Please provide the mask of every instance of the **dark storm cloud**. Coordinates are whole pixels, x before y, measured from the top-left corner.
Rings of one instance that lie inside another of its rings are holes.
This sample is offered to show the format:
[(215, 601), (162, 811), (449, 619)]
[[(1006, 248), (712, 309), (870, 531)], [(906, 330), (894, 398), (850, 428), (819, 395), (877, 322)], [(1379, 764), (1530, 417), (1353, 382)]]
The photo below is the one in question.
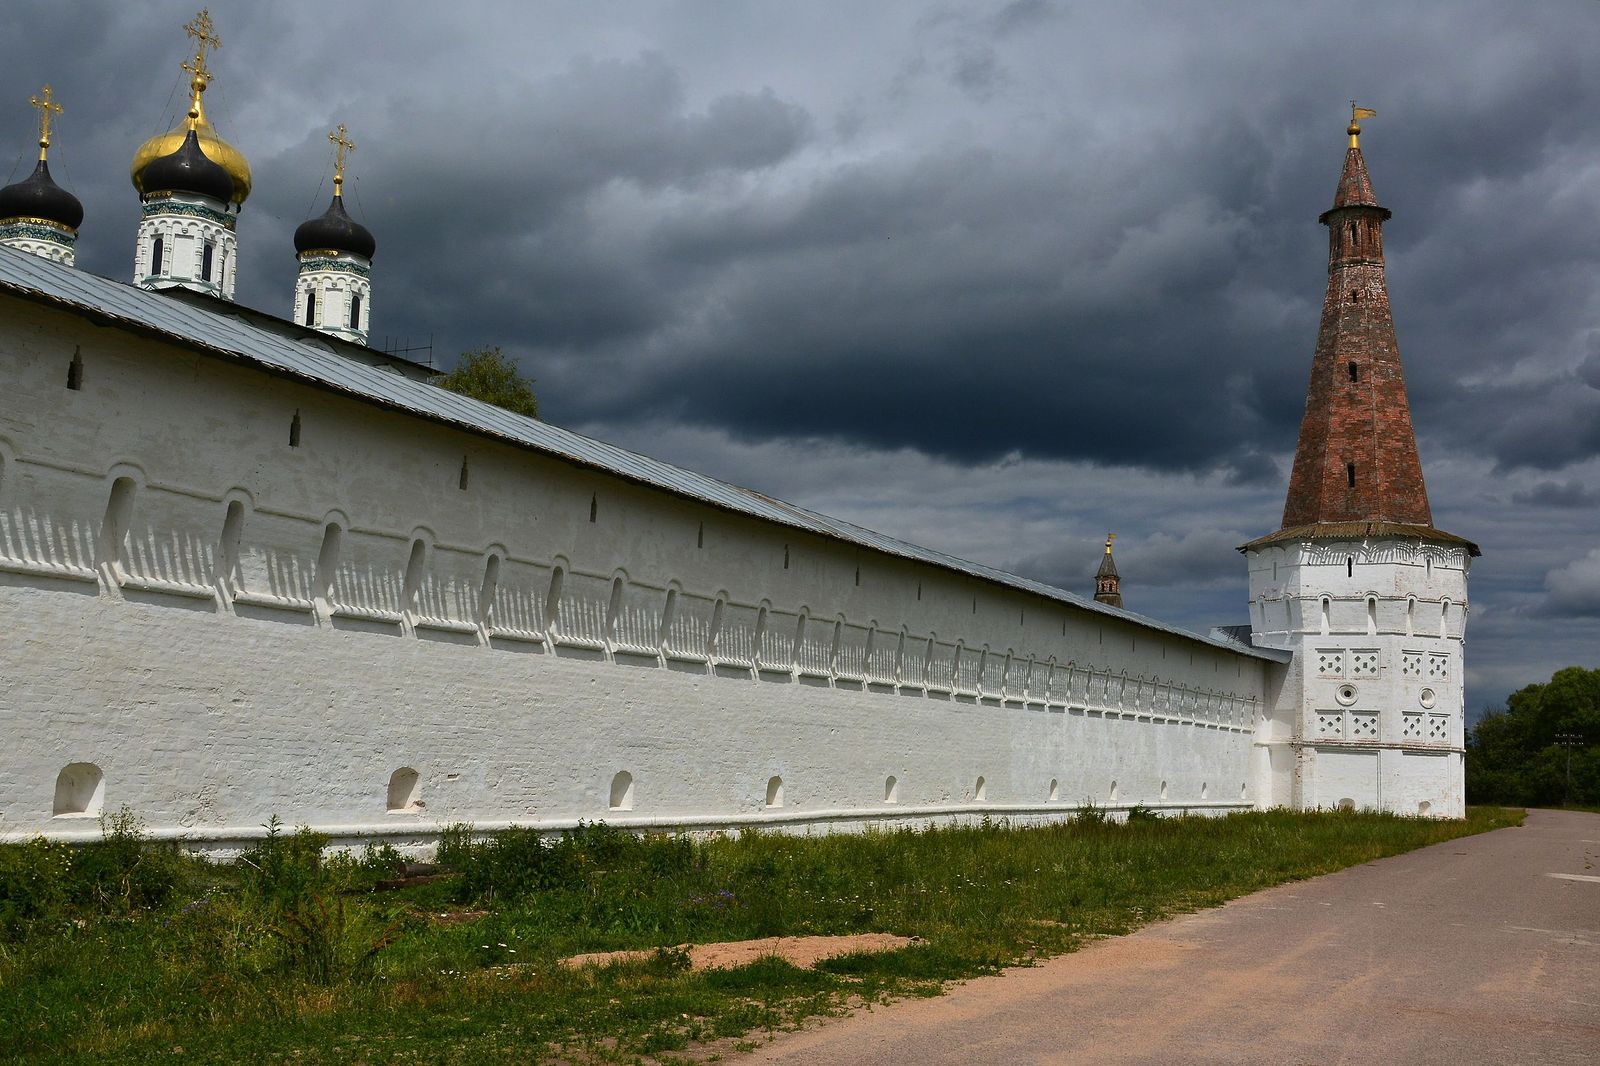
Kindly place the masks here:
[[(1195, 626), (1239, 619), (1244, 569), (1232, 545), (1275, 526), (1304, 397), (1325, 275), (1325, 233), (1314, 219), (1332, 201), (1349, 96), (1379, 108), (1363, 142), (1379, 198), (1396, 213), (1385, 232), (1396, 324), (1436, 515), (1486, 549), (1474, 575), (1473, 691), (1508, 692), (1587, 639), (1594, 499), (1600, 488), (1600, 98), (1600, 10), (1587, 3), (1058, 4), (1041, 0), (943, 5), (677, 2), (635, 7), (486, 2), (453, 10), (422, 3), (218, 3), (211, 5), (225, 43), (207, 104), (221, 131), (251, 156), (257, 187), (241, 219), (240, 302), (282, 313), (291, 301), (294, 226), (327, 205), (332, 125), (347, 121), (359, 146), (348, 191), (356, 214), (377, 234), (373, 337), (433, 338), (440, 363), (464, 348), (500, 343), (538, 378), (546, 414), (877, 527), (1080, 589), (1108, 527), (1140, 609)], [(39, 3), (0, 7), (0, 40), (27, 43), (0, 74), (0, 134), (22, 168), (31, 162), (29, 94), (49, 79), (68, 107), (52, 159), (88, 210), (79, 250), (82, 268), (126, 279), (138, 206), (125, 170), (134, 148), (181, 113), (186, 3)]]
[(1564, 482), (1542, 481), (1536, 483), (1528, 489), (1513, 494), (1511, 502), (1524, 507), (1546, 507), (1566, 509), (1600, 507), (1600, 489), (1574, 480)]

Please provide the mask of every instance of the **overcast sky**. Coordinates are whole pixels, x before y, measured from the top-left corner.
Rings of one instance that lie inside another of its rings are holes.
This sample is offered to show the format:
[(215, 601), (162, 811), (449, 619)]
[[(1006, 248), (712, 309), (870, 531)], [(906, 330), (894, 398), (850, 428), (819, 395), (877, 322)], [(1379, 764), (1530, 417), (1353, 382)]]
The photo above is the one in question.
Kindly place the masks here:
[[(1600, 665), (1600, 73), (1600, 6), (1590, 2), (1493, 3), (903, 2), (413, 3), (212, 2), (222, 44), (206, 104), (219, 131), (250, 157), (256, 186), (240, 220), (240, 303), (286, 315), (295, 274), (291, 232), (331, 195), (330, 127), (343, 121), (356, 142), (348, 200), (376, 236), (372, 338), (429, 342), (441, 367), (466, 348), (501, 344), (535, 377), (548, 420), (919, 543), (1089, 594), (1104, 532), (1114, 529), (1128, 606), (1193, 628), (1246, 620), (1243, 542), (1278, 528), (1326, 280), (1326, 233), (1315, 219), (1332, 202), (1352, 96), (1378, 111), (1362, 141), (1378, 197), (1396, 216), (1386, 227), (1389, 286), (1436, 525), (1483, 546), (1472, 575), (1467, 682), (1472, 713), (1567, 664)], [(48, 80), (64, 106), (52, 169), (85, 204), (78, 265), (119, 280), (130, 277), (138, 203), (126, 172), (135, 147), (181, 117), (193, 2), (7, 2), (0, 10), (0, 175), (17, 181), (31, 165), (35, 125), (26, 98)]]

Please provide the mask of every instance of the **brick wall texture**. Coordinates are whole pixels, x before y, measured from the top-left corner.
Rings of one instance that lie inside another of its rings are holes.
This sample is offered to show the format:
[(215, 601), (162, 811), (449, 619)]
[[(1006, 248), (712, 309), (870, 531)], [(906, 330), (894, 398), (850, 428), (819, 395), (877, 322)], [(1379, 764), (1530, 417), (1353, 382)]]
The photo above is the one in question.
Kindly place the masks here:
[(1385, 279), (1381, 224), (1391, 216), (1376, 200), (1359, 147), (1348, 149), (1333, 208), (1320, 217), (1330, 232), (1329, 277), (1303, 419), (1283, 519), (1284, 529), (1314, 523), (1381, 521), (1432, 526), (1431, 513), (1417, 451)]

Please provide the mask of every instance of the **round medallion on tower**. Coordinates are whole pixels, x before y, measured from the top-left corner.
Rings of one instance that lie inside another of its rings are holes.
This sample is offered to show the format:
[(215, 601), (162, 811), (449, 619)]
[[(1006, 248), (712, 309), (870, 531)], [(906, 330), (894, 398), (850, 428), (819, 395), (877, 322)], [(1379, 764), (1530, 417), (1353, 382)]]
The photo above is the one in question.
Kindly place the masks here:
[(369, 230), (349, 216), (342, 198), (346, 154), (356, 149), (343, 124), (328, 135), (335, 148), (334, 194), (326, 213), (299, 225), (293, 237), (300, 264), (295, 297), (295, 316), (302, 324), (354, 343), (365, 344), (369, 329), (370, 303), (370, 267), (377, 243)]
[(30, 103), (41, 111), (38, 163), (32, 173), (22, 181), (0, 188), (0, 245), (10, 246), (68, 265), (74, 264), (76, 231), (82, 221), (84, 212), (80, 200), (53, 182), (46, 158), (50, 142), (51, 115), (62, 112), (61, 106), (53, 101), (51, 87), (45, 85), (40, 96), (30, 97)]

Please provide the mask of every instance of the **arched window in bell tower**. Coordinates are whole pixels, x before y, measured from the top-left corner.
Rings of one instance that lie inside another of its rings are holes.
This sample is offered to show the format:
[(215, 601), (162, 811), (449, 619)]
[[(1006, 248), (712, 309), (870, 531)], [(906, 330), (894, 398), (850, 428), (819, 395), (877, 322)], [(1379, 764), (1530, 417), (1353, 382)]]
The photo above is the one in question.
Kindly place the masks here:
[(158, 235), (154, 239), (152, 246), (152, 253), (150, 273), (155, 276), (159, 276), (162, 272), (164, 263), (164, 238)]

